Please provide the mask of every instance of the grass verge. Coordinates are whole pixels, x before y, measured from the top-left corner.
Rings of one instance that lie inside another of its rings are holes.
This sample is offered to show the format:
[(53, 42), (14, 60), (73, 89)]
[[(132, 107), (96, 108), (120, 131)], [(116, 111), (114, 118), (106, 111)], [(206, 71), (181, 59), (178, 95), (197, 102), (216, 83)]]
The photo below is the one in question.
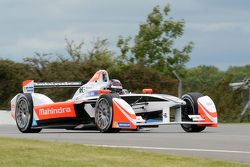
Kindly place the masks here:
[(62, 167), (66, 166), (75, 167), (93, 167), (97, 166), (104, 167), (150, 167), (154, 166), (161, 167), (177, 167), (198, 166), (207, 167), (214, 166), (212, 167), (223, 166), (233, 167), (236, 166), (250, 166), (250, 165), (242, 164), (198, 158), (193, 158), (177, 156), (165, 154), (144, 152), (140, 151), (136, 151), (129, 149), (106, 148), (102, 147), (97, 147), (87, 146), (75, 144), (69, 144), (50, 142), (34, 140), (24, 139), (0, 138), (0, 166), (3, 167), (5, 166), (10, 167), (24, 167), (35, 166)]

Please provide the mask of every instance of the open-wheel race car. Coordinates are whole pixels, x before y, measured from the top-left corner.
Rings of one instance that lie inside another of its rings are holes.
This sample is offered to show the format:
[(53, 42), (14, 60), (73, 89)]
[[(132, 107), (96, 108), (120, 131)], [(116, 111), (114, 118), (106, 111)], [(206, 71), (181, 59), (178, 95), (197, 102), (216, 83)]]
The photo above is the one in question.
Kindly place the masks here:
[[(122, 129), (133, 130), (138, 130), (142, 128), (158, 127), (159, 125), (180, 124), (183, 129), (187, 132), (201, 132), (207, 127), (217, 127), (217, 114), (215, 105), (211, 98), (198, 93), (188, 93), (179, 98), (170, 95), (162, 94), (153, 94), (151, 89), (143, 89), (143, 93), (139, 94), (131, 93), (123, 88), (120, 80), (110, 79), (106, 70), (99, 70), (94, 75), (87, 83), (77, 82), (35, 82), (32, 80), (27, 80), (23, 82), (23, 92), (16, 95), (11, 101), (11, 115), (16, 120), (16, 124), (19, 130), (24, 133), (38, 133), (44, 128), (86, 129), (97, 129), (101, 132), (118, 132)], [(35, 93), (34, 90), (40, 88), (66, 88), (69, 87), (78, 88), (72, 99), (62, 102), (53, 102), (50, 98), (43, 94)]]

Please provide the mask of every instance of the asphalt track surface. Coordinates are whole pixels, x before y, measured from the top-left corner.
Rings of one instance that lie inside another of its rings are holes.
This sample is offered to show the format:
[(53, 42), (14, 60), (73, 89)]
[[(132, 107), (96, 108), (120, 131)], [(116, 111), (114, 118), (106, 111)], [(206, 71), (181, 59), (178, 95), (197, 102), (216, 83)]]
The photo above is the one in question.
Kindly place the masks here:
[(58, 129), (45, 129), (41, 132), (37, 134), (23, 134), (18, 131), (15, 125), (0, 125), (0, 136), (46, 140), (58, 142), (75, 143), (79, 144), (98, 145), (113, 147), (130, 148), (158, 152), (170, 153), (179, 155), (201, 157), (223, 160), (235, 161), (250, 164), (250, 124), (220, 124), (218, 128), (207, 128), (203, 133), (187, 133), (182, 130), (180, 126), (177, 125), (165, 126), (148, 130), (146, 129), (136, 132), (128, 131), (124, 131), (114, 134), (103, 134), (96, 131), (77, 131)]

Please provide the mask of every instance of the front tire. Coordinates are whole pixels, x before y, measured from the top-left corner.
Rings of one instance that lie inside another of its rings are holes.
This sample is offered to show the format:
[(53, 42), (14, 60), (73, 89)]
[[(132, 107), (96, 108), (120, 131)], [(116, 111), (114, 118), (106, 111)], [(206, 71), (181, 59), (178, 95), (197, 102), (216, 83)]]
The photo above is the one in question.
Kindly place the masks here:
[[(191, 92), (193, 93), (189, 93), (182, 96), (182, 101), (183, 99), (186, 103), (186, 105), (182, 106), (182, 120), (185, 121), (189, 122), (193, 121), (187, 116), (190, 115), (198, 115), (198, 104), (197, 102), (198, 98), (203, 96), (202, 94), (195, 92)], [(182, 127), (184, 131), (189, 132), (199, 132), (203, 131), (206, 127), (207, 126), (199, 126), (195, 124), (181, 124), (181, 128)]]
[(104, 94), (100, 96), (96, 104), (95, 111), (95, 123), (100, 132), (105, 133), (116, 133), (120, 131), (120, 129), (114, 128), (112, 128), (113, 116), (113, 104), (112, 100), (115, 96), (115, 98), (119, 98), (119, 96), (114, 94)]
[(33, 101), (31, 95), (32, 94), (26, 93), (22, 93), (24, 94), (20, 94), (17, 98), (16, 105), (15, 118), (17, 126), (20, 132), (25, 133), (38, 133), (43, 129), (39, 128), (32, 128), (33, 114)]

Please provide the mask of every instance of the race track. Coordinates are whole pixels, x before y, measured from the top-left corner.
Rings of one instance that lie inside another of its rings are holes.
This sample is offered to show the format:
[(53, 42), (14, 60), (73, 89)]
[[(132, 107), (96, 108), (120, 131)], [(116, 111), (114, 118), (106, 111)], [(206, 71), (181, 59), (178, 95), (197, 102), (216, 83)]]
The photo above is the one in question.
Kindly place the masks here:
[(148, 130), (142, 130), (138, 132), (133, 132), (125, 131), (115, 134), (102, 134), (97, 131), (72, 131), (53, 129), (44, 130), (38, 134), (21, 134), (14, 125), (0, 125), (0, 136), (4, 136), (20, 138), (26, 138), (47, 140), (59, 142), (77, 143), (81, 144), (100, 145), (107, 145), (111, 147), (124, 147), (147, 150), (148, 151), (163, 152), (187, 156), (192, 156), (203, 157), (222, 160), (227, 160), (245, 163), (250, 163), (250, 124), (220, 124), (218, 128), (207, 128), (203, 133), (187, 133), (182, 130), (180, 126), (162, 126), (159, 128)]

